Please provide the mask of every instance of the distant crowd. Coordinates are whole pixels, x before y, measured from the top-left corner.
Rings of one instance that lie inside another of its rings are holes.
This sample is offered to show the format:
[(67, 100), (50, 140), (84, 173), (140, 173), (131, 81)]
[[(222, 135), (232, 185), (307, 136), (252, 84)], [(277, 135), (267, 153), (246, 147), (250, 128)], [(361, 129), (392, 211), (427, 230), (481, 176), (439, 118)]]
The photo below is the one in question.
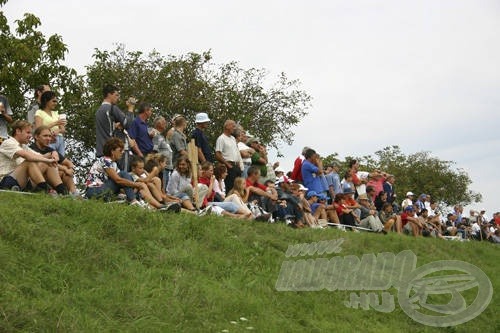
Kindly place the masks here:
[[(205, 132), (211, 121), (207, 113), (196, 114), (194, 131), (186, 133), (188, 122), (181, 113), (168, 120), (161, 116), (154, 118), (151, 103), (138, 103), (135, 98), (126, 99), (127, 110), (123, 111), (117, 106), (120, 96), (117, 86), (107, 85), (103, 88), (103, 102), (95, 113), (96, 159), (87, 174), (84, 193), (78, 190), (74, 180), (74, 163), (66, 157), (65, 127), (68, 120), (64, 114), (57, 111), (57, 96), (47, 84), (35, 88), (35, 100), (29, 111), (27, 120), (13, 120), (13, 113), (5, 96), (0, 96), (0, 189), (53, 193), (75, 197), (96, 198), (108, 201), (119, 199), (145, 209), (169, 212), (186, 212), (200, 215), (213, 214), (251, 220), (274, 222), (281, 221), (295, 228), (325, 228), (332, 226), (354, 231), (365, 230), (383, 234), (390, 232), (419, 236), (466, 240), (488, 240), (500, 244), (500, 213), (495, 213), (490, 220), (484, 210), (480, 212), (470, 211), (466, 217), (460, 204), (444, 217), (437, 212), (437, 205), (428, 194), (415, 195), (409, 191), (400, 203), (396, 198), (395, 177), (380, 170), (360, 171), (357, 160), (350, 161), (348, 170), (342, 173), (338, 161), (324, 166), (319, 155), (313, 148), (304, 147), (295, 161), (293, 169), (287, 172), (280, 167), (279, 162), (270, 163), (266, 148), (258, 138), (249, 134), (232, 119), (226, 120), (214, 147), (211, 146)], [(190, 152), (188, 145), (194, 138), (195, 150)]]

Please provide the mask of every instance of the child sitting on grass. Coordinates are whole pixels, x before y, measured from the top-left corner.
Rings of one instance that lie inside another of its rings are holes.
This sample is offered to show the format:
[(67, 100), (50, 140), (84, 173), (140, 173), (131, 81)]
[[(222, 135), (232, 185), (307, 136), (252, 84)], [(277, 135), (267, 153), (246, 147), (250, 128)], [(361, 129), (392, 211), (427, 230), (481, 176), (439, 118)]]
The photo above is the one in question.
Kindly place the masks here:
[[(148, 164), (158, 164), (158, 166), (154, 166), (152, 174), (145, 170), (145, 164), (142, 158), (135, 155), (131, 162), (131, 170), (130, 174), (135, 182), (140, 182), (146, 184), (149, 190), (155, 199), (159, 202), (167, 206), (171, 210), (180, 211), (180, 204), (181, 200), (175, 197), (167, 195), (166, 193), (162, 192), (162, 181), (157, 175), (161, 166), (156, 162)], [(154, 161), (154, 157), (149, 157), (151, 155), (148, 155), (149, 161)], [(176, 202), (178, 207), (169, 207)]]

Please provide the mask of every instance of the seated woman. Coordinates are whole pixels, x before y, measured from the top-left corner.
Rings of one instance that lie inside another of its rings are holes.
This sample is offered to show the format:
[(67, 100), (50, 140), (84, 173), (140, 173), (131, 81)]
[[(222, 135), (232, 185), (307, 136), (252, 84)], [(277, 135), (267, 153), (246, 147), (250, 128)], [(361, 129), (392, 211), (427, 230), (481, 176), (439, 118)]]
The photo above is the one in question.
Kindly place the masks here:
[(231, 202), (235, 204), (238, 208), (238, 210), (243, 217), (249, 219), (255, 219), (252, 213), (245, 203), (248, 201), (249, 192), (246, 186), (246, 180), (241, 177), (237, 177), (234, 182), (234, 185), (232, 189), (228, 194), (224, 201), (225, 202)]
[(245, 218), (246, 211), (241, 209), (238, 205), (232, 202), (220, 202), (214, 201), (215, 193), (213, 189), (215, 181), (214, 170), (213, 165), (210, 161), (206, 161), (201, 164), (201, 171), (200, 176), (198, 179), (198, 184), (203, 184), (207, 186), (207, 194), (204, 199), (202, 207), (212, 207), (212, 212), (218, 215), (222, 215), (237, 218)]
[[(189, 160), (186, 156), (182, 155), (176, 159), (174, 170), (170, 176), (167, 186), (167, 194), (174, 196), (182, 200), (182, 207), (190, 211), (195, 211), (196, 209), (193, 203), (193, 198), (194, 192), (193, 187), (191, 183), (191, 165)], [(196, 199), (200, 199), (199, 197)]]
[(54, 148), (50, 147), (50, 143), (52, 139), (52, 135), (51, 131), (48, 126), (40, 125), (34, 132), (34, 137), (35, 141), (29, 147), (34, 151), (39, 153), (43, 155), (49, 155), (58, 161), (58, 167), (59, 175), (64, 184), (67, 188), (70, 195), (74, 196), (78, 195), (74, 181), (74, 164), (68, 159), (64, 156), (59, 154)]
[(220, 202), (224, 201), (226, 195), (225, 194), (226, 192), (224, 180), (227, 176), (228, 174), (226, 165), (222, 164), (223, 163), (218, 163), (214, 168), (214, 173), (215, 177), (213, 189), (215, 192), (214, 201), (220, 201)]
[(104, 144), (103, 151), (103, 156), (98, 158), (92, 166), (87, 177), (86, 184), (87, 188), (85, 193), (87, 198), (98, 197), (102, 197), (106, 200), (109, 200), (111, 194), (118, 194), (121, 189), (125, 192), (128, 202), (133, 205), (141, 205), (140, 201), (138, 201), (134, 190), (137, 190), (148, 204), (153, 207), (159, 209), (165, 209), (166, 207), (157, 201), (151, 194), (146, 184), (139, 182), (134, 182), (131, 176), (127, 172), (119, 170), (117, 166), (116, 161), (120, 159), (124, 150), (124, 143), (118, 138), (112, 137)]

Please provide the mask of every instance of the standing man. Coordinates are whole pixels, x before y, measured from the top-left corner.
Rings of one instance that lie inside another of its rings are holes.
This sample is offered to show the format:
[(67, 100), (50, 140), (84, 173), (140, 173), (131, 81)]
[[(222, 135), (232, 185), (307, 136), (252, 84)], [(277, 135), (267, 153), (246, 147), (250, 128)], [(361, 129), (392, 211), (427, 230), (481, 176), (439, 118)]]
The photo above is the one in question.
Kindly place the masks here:
[(198, 113), (195, 118), (196, 128), (192, 131), (192, 136), (195, 140), (195, 144), (198, 149), (198, 159), (200, 164), (206, 161), (213, 163), (214, 161), (214, 157), (208, 140), (204, 132), (208, 126), (210, 119), (206, 113)]
[(327, 166), (326, 171), (325, 177), (328, 184), (328, 192), (332, 202), (335, 197), (336, 194), (342, 193), (342, 191), (339, 174), (338, 174), (340, 167), (339, 163), (335, 161), (332, 162), (332, 163)]
[(387, 202), (392, 204), (395, 202), (396, 196), (394, 186), (395, 180), (395, 176), (393, 175), (388, 175), (383, 185), (383, 189), (387, 194)]
[(34, 97), (35, 101), (31, 104), (30, 108), (27, 113), (27, 119), (33, 126), (35, 123), (35, 114), (40, 108), (41, 100), (41, 96), (44, 92), (52, 90), (48, 84), (37, 86), (34, 93)]
[(264, 180), (267, 176), (267, 162), (268, 164), (267, 152), (264, 147), (261, 143), (259, 139), (255, 137), (253, 137), (247, 140), (247, 145), (252, 148), (254, 152), (251, 156), (251, 165), (259, 168), (260, 172), (260, 182), (264, 183)]
[(170, 176), (173, 171), (173, 166), (172, 159), (173, 153), (170, 145), (168, 139), (164, 136), (167, 129), (167, 120), (162, 116), (158, 116), (160, 117), (155, 118), (153, 123), (154, 129), (158, 132), (153, 138), (153, 150), (158, 152), (166, 157), (166, 166), (163, 171), (164, 175), (162, 179), (163, 183), (162, 190), (166, 188)]
[(176, 116), (174, 124), (174, 131), (170, 139), (170, 145), (173, 152), (173, 156), (172, 161), (175, 166), (177, 162), (177, 159), (181, 156), (188, 157), (188, 150), (187, 139), (185, 134), (185, 130), (187, 126), (187, 120), (182, 116)]
[(11, 136), (0, 145), (0, 188), (5, 189), (10, 189), (23, 190), (30, 180), (35, 192), (36, 191), (48, 192), (48, 183), (60, 194), (67, 194), (68, 192), (59, 175), (57, 165), (57, 161), (54, 157), (49, 155), (45, 156), (31, 150), (27, 146), (32, 136), (32, 125), (28, 122), (24, 120), (13, 121)]
[(0, 140), (3, 139), (7, 139), (8, 137), (8, 132), (7, 125), (13, 122), (13, 118), (12, 117), (13, 113), (6, 97), (2, 95), (0, 95)]
[(96, 157), (100, 157), (103, 156), (103, 147), (106, 141), (113, 136), (114, 127), (114, 123), (119, 123), (124, 129), (128, 129), (134, 118), (134, 108), (135, 100), (130, 99), (126, 102), (128, 111), (126, 114), (116, 106), (120, 96), (119, 90), (116, 86), (107, 84), (103, 88), (103, 95), (104, 99), (101, 105), (96, 112), (95, 116), (96, 124)]
[(314, 191), (319, 194), (323, 194), (325, 192), (321, 178), (323, 174), (323, 167), (322, 162), (318, 154), (312, 149), (307, 149), (304, 155), (305, 159), (302, 164), (301, 169), (301, 173), (303, 181), (304, 186), (308, 188), (310, 191)]
[(130, 137), (135, 140), (136, 144), (132, 148), (134, 153), (138, 156), (142, 158), (153, 151), (153, 143), (152, 138), (156, 132), (156, 131), (149, 132), (147, 121), (151, 117), (152, 113), (152, 106), (147, 103), (141, 103), (138, 110), (138, 114), (130, 126), (128, 132)]
[(215, 158), (222, 164), (226, 165), (228, 174), (225, 180), (226, 190), (226, 195), (233, 187), (235, 178), (240, 177), (243, 169), (243, 162), (237, 145), (236, 140), (232, 134), (236, 127), (235, 121), (229, 119), (225, 121), (223, 133), (216, 139)]

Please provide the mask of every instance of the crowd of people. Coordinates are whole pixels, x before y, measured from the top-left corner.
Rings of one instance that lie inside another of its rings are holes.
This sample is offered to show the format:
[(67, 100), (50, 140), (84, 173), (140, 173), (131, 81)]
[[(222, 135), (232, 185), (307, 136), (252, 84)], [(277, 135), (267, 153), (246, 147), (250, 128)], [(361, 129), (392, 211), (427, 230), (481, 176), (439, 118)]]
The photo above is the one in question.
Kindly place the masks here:
[[(265, 145), (256, 137), (250, 135), (232, 119), (226, 120), (213, 148), (205, 132), (211, 121), (207, 113), (196, 114), (194, 131), (187, 133), (188, 122), (182, 114), (174, 115), (170, 121), (161, 116), (152, 119), (153, 111), (151, 104), (138, 102), (134, 97), (126, 101), (127, 110), (123, 111), (117, 106), (120, 96), (117, 86), (107, 85), (103, 89), (103, 102), (95, 113), (96, 129), (95, 160), (86, 177), (84, 197), (108, 200), (118, 198), (145, 209), (173, 212), (183, 211), (199, 215), (210, 214), (268, 222), (282, 221), (295, 228), (311, 228), (322, 229), (332, 225), (347, 230), (366, 230), (383, 234), (391, 232), (442, 238), (489, 240), (500, 243), (500, 213), (495, 213), (490, 220), (484, 212), (470, 211), (466, 217), (460, 205), (455, 206), (453, 211), (442, 217), (430, 195), (422, 194), (417, 197), (410, 191), (400, 203), (395, 192), (395, 177), (380, 170), (360, 171), (358, 161), (350, 160), (348, 170), (342, 173), (339, 161), (324, 166), (321, 157), (313, 148), (304, 147), (294, 163), (293, 169), (287, 172), (280, 167), (279, 162), (270, 163)], [(14, 120), (7, 98), (0, 96), (0, 136), (3, 142), (0, 146), (0, 188), (10, 190), (44, 192), (53, 191), (61, 195), (80, 196), (74, 181), (74, 163), (66, 157), (64, 136), (67, 117), (57, 111), (57, 97), (47, 84), (35, 89), (35, 102), (28, 112), (28, 120)], [(188, 144), (194, 138), (196, 163), (190, 157)]]

